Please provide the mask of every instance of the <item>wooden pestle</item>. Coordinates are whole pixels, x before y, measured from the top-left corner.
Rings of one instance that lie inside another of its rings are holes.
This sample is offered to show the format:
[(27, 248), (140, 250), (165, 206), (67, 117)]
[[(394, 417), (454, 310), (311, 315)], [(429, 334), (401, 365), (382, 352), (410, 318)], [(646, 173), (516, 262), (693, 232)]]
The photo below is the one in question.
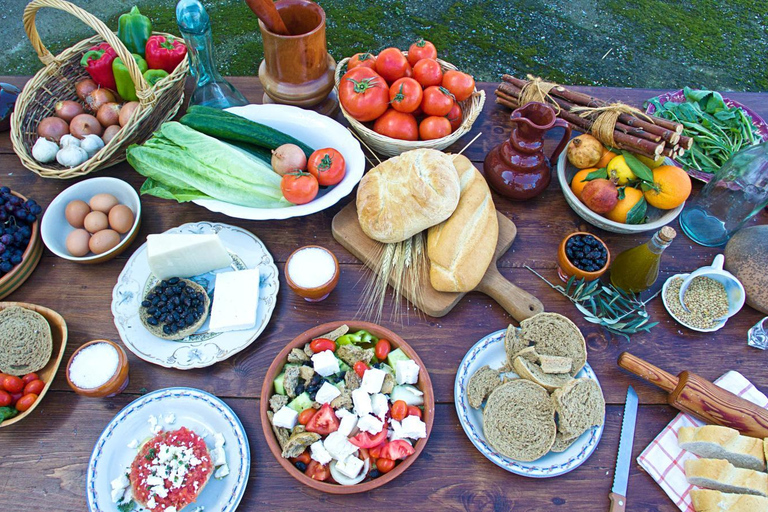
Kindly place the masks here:
[(291, 35), (272, 0), (245, 0), (249, 7), (264, 24), (269, 31), (280, 35)]

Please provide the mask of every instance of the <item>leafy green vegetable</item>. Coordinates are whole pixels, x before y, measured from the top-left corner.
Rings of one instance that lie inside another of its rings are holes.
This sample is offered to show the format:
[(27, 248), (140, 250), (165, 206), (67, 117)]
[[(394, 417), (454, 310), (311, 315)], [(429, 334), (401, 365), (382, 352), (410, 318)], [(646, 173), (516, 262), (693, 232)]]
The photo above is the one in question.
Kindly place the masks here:
[(1, 424), (4, 420), (12, 418), (18, 415), (18, 410), (12, 407), (0, 407), (0, 422)]
[(587, 174), (587, 176), (581, 182), (590, 181), (601, 178), (604, 179), (608, 179), (608, 173), (607, 168), (601, 168)]
[(136, 509), (136, 504), (134, 500), (130, 500), (130, 501), (122, 503), (117, 505), (117, 508), (119, 512), (131, 512)]

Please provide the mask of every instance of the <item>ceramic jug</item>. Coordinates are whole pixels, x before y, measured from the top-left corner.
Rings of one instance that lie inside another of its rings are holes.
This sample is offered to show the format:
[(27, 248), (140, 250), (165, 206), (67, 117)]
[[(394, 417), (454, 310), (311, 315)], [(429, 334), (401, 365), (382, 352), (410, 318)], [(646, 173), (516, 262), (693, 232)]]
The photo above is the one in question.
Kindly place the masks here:
[[(551, 179), (550, 161), (555, 161), (565, 147), (571, 135), (571, 127), (566, 121), (557, 118), (555, 110), (551, 106), (537, 102), (530, 102), (514, 111), (511, 115), (512, 130), (509, 139), (495, 147), (487, 154), (484, 164), (485, 176), (492, 188), (502, 195), (514, 200), (525, 200), (533, 198), (545, 190)], [(565, 129), (562, 139), (555, 150), (548, 159), (543, 150), (545, 134), (554, 127), (561, 127)]]

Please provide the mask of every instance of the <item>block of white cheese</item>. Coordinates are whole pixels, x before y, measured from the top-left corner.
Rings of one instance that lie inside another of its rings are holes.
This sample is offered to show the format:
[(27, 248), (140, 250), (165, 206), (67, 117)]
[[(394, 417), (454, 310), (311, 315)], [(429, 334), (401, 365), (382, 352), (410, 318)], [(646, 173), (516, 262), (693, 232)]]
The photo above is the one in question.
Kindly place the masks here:
[(324, 382), (318, 391), (317, 390), (315, 401), (321, 404), (331, 403), (335, 399), (342, 393), (337, 387), (332, 384), (328, 382)]
[(222, 332), (247, 329), (253, 328), (256, 324), (259, 294), (259, 269), (249, 269), (239, 271), (216, 273), (213, 302), (210, 319), (209, 330), (215, 332)]
[(185, 278), (200, 275), (218, 269), (230, 266), (232, 260), (217, 234), (153, 234), (147, 236), (147, 255), (151, 272), (159, 279), (167, 279), (173, 277)]
[(298, 418), (298, 413), (292, 409), (286, 406), (284, 406), (275, 413), (272, 419), (273, 426), (291, 429), (296, 425)]

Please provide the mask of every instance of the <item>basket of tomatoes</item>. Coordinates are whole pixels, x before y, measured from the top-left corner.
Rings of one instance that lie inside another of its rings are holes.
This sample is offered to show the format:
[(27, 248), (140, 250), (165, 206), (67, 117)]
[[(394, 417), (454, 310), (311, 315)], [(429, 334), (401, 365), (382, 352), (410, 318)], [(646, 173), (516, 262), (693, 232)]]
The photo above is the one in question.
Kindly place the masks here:
[(486, 93), (477, 90), (473, 76), (458, 70), (454, 65), (437, 58), (437, 50), (431, 42), (422, 39), (412, 44), (407, 52), (393, 47), (381, 51), (378, 55), (359, 53), (340, 62), (336, 70), (336, 88), (342, 113), (359, 136), (371, 149), (383, 155), (392, 156), (417, 148), (445, 149), (469, 131), (483, 108)]

